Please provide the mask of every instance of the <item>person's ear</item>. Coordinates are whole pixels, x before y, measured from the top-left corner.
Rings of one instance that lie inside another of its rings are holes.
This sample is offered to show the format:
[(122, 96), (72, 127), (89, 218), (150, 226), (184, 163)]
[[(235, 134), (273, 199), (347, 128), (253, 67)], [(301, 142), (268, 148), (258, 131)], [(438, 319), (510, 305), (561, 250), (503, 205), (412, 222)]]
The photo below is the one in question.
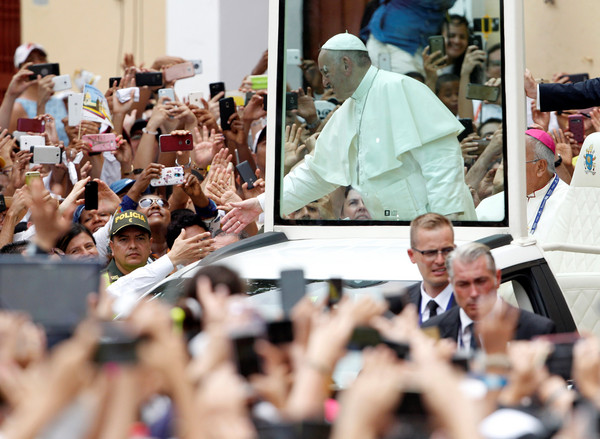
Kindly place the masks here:
[(414, 249), (409, 248), (407, 251), (409, 257), (412, 263), (414, 264), (416, 263), (415, 254), (413, 250)]
[(547, 164), (546, 160), (543, 159), (536, 162), (536, 167), (537, 175), (541, 177), (547, 173), (548, 166), (548, 162)]

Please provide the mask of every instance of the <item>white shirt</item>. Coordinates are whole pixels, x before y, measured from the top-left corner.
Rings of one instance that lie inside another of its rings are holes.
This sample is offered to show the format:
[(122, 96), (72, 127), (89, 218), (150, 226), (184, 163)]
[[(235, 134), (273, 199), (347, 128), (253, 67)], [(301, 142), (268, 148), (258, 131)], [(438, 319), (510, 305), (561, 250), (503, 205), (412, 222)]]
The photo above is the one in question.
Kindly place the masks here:
[(420, 313), (422, 322), (426, 322), (430, 317), (430, 312), (427, 306), (430, 300), (434, 300), (439, 308), (437, 314), (438, 315), (447, 310), (448, 306), (453, 294), (452, 285), (448, 283), (447, 287), (434, 298), (428, 295), (424, 288), (423, 282), (421, 282), (421, 302)]
[(548, 242), (549, 238), (548, 234), (554, 222), (569, 189), (568, 184), (559, 179), (558, 183), (552, 194), (547, 200), (534, 233), (530, 233), (537, 214), (543, 200), (551, 185), (554, 175), (545, 186), (538, 190), (527, 196), (527, 215), (528, 231), (539, 243)]
[(473, 335), (474, 327), (471, 327), (471, 331), (467, 330), (467, 327), (475, 321), (471, 320), (462, 308), (459, 309), (460, 325), (459, 332), (457, 340), (458, 349), (463, 352), (469, 353), (471, 350), (471, 339)]
[(415, 216), (428, 212), (435, 212), (445, 215), (456, 213), (463, 214), (462, 219), (475, 219), (473, 200), (464, 181), (462, 155), (456, 136), (462, 129), (462, 125), (425, 85), (403, 75), (381, 70), (371, 66), (354, 93), (332, 116), (317, 140), (314, 152), (284, 178), (281, 214), (289, 214), (335, 190), (339, 186), (352, 185), (362, 196), (367, 209), (375, 220), (412, 220)]

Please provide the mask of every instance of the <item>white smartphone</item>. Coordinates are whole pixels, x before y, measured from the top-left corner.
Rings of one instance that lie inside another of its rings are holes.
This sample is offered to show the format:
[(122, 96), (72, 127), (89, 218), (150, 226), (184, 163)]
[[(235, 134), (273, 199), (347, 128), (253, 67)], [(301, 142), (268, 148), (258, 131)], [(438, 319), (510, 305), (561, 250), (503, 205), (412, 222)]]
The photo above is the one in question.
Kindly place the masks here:
[(391, 59), (389, 54), (385, 53), (380, 53), (378, 56), (378, 68), (382, 69), (383, 70), (391, 71)]
[(290, 65), (301, 65), (301, 61), (300, 50), (298, 49), (288, 49), (287, 52), (287, 64)]
[(201, 59), (193, 59), (195, 60), (190, 60), (190, 61), (193, 65), (194, 70), (196, 75), (202, 74), (203, 70), (202, 61)]
[(70, 90), (72, 87), (70, 76), (68, 74), (64, 74), (66, 75), (55, 76), (52, 80), (54, 84), (53, 88), (55, 92), (59, 91)]
[(76, 126), (80, 124), (82, 119), (83, 100), (84, 96), (83, 93), (74, 93), (68, 97), (68, 122), (69, 126)]
[(33, 156), (33, 160), (32, 158), (34, 164), (56, 164), (61, 163), (62, 159), (62, 154), (60, 148), (55, 146), (35, 146), (32, 148)]
[(158, 98), (160, 99), (163, 97), (167, 97), (170, 101), (174, 102), (176, 100), (175, 97), (174, 89), (172, 88), (163, 88), (158, 90)]
[(198, 106), (200, 108), (204, 108), (204, 105), (202, 101), (204, 99), (204, 95), (203, 92), (193, 92), (188, 95), (189, 104), (192, 105)]
[(117, 97), (119, 101), (119, 102), (124, 103), (130, 100), (131, 98), (131, 92), (133, 89), (134, 93), (134, 102), (139, 102), (140, 96), (139, 88), (137, 87), (128, 87), (130, 88), (118, 89), (116, 92)]
[(151, 186), (162, 186), (182, 184), (185, 180), (185, 177), (183, 167), (171, 167), (163, 168), (161, 172), (161, 177), (157, 179), (153, 179), (149, 182)]
[(45, 138), (42, 136), (34, 136), (22, 135), (20, 138), (20, 148), (21, 150), (30, 151), (31, 147), (34, 146), (44, 146), (45, 144)]

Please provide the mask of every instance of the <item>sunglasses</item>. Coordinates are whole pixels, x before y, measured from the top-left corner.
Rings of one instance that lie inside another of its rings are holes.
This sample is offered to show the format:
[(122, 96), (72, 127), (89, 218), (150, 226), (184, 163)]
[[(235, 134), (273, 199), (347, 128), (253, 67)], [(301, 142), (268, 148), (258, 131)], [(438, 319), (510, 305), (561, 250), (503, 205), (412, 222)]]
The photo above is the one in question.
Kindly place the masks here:
[(167, 206), (167, 202), (161, 199), (147, 198), (143, 198), (138, 203), (140, 207), (144, 208), (148, 208), (154, 204), (155, 202), (159, 207), (163, 207)]

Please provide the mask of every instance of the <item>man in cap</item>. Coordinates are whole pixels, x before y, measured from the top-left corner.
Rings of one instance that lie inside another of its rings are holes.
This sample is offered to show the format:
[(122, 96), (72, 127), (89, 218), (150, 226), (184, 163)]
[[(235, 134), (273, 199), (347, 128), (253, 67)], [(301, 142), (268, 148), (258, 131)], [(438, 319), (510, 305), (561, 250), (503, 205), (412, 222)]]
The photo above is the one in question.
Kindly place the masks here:
[(127, 312), (140, 296), (156, 283), (163, 279), (173, 271), (178, 265), (186, 265), (203, 257), (207, 254), (212, 242), (203, 235), (198, 235), (187, 238), (185, 228), (181, 232), (173, 244), (170, 252), (154, 261), (151, 260), (151, 232), (147, 217), (143, 213), (132, 210), (116, 213), (112, 221), (109, 244), (113, 257), (105, 272), (105, 277), (109, 285), (106, 291), (118, 299), (115, 305), (115, 312), (120, 313)]
[[(525, 132), (526, 136), (526, 171), (527, 217), (529, 234), (536, 238), (538, 242), (547, 241), (550, 228), (555, 217), (567, 193), (569, 185), (561, 180), (555, 172), (555, 145), (551, 136), (543, 130), (537, 129), (530, 129)], [(483, 221), (490, 220), (501, 220), (504, 216), (504, 191), (483, 200), (477, 208), (478, 218)]]
[[(472, 198), (464, 181), (462, 156), (456, 136), (463, 128), (457, 120), (425, 85), (406, 76), (377, 69), (372, 66), (365, 45), (356, 37), (348, 33), (335, 35), (323, 45), (318, 60), (324, 86), (332, 88), (337, 98), (346, 101), (333, 115), (319, 136), (313, 154), (306, 157), (304, 163), (294, 169), (284, 178), (281, 202), (281, 214), (286, 215), (333, 191), (338, 187), (351, 185), (362, 194), (365, 203), (374, 220), (411, 220), (422, 213), (435, 212), (455, 218), (476, 219)], [(253, 219), (261, 210), (261, 197), (235, 204), (233, 210), (225, 217), (226, 227), (236, 231)]]

